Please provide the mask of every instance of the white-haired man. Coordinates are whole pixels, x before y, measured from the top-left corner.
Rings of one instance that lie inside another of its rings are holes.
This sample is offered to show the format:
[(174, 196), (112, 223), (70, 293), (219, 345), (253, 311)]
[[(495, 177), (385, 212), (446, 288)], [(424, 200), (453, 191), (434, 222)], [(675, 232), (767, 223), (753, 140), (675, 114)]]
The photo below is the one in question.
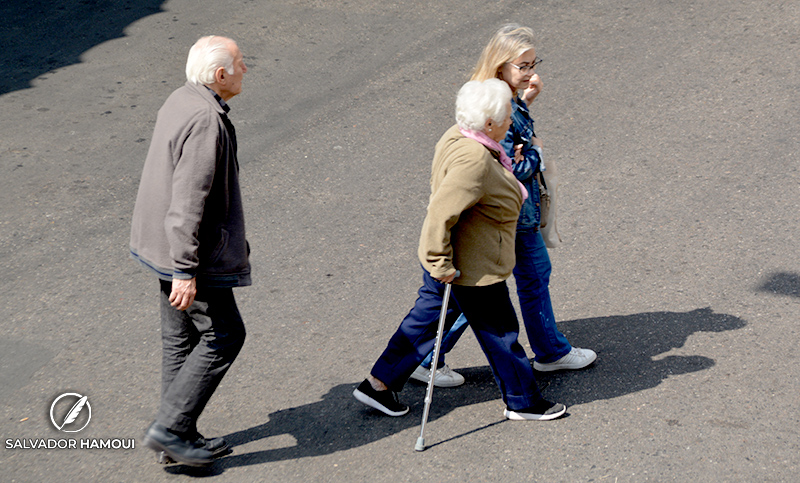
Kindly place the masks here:
[(145, 445), (180, 463), (197, 466), (210, 465), (214, 458), (231, 451), (223, 438), (204, 439), (197, 430), (197, 419), (242, 347), (245, 339), (245, 329), (233, 296), (232, 288), (250, 285), (249, 247), (246, 240), (243, 210), (238, 178), (237, 142), (234, 128), (228, 117), (227, 101), (242, 91), (242, 75), (247, 71), (241, 52), (233, 40), (216, 36), (200, 38), (190, 50), (186, 67), (187, 84), (172, 93), (158, 112), (154, 133), (145, 163), (133, 214), (130, 246), (131, 256), (159, 277), (162, 344), (162, 386), (160, 407), (155, 420), (145, 433)]

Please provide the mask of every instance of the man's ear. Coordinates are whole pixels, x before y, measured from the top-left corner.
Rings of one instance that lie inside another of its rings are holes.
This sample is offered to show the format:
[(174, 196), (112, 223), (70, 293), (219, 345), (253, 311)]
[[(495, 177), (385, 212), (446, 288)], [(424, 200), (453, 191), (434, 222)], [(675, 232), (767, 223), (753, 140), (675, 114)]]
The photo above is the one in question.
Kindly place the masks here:
[(224, 83), (225, 81), (225, 77), (226, 73), (224, 67), (219, 67), (215, 72), (215, 81), (217, 84)]

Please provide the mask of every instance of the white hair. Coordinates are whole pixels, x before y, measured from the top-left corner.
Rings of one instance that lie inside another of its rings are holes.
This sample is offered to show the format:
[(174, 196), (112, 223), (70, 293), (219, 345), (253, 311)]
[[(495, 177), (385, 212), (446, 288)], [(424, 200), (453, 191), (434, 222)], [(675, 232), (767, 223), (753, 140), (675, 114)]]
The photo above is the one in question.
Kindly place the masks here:
[(507, 83), (497, 78), (493, 78), (483, 81), (468, 81), (459, 91), (456, 102), (456, 122), (460, 128), (472, 131), (483, 131), (486, 123), (489, 119), (497, 123), (504, 121), (509, 112), (512, 93)]
[(216, 83), (215, 72), (222, 66), (229, 75), (234, 75), (234, 58), (231, 52), (230, 45), (233, 41), (227, 38), (218, 36), (207, 36), (199, 39), (191, 48), (187, 59), (186, 68), (186, 76), (188, 81), (192, 84), (199, 85), (203, 84), (208, 85)]

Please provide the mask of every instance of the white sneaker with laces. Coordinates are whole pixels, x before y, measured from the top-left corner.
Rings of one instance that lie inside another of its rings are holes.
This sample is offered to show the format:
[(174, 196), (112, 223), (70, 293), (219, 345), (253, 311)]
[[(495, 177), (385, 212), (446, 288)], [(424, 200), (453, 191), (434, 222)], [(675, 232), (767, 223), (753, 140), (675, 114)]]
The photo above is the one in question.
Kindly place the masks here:
[[(434, 383), (434, 387), (455, 387), (464, 384), (465, 378), (461, 375), (453, 370), (446, 364), (437, 370)], [(420, 365), (415, 370), (410, 377), (413, 379), (427, 384), (430, 379), (430, 370)]]
[(584, 349), (573, 347), (569, 353), (558, 360), (551, 363), (541, 363), (534, 361), (533, 366), (535, 370), (542, 372), (548, 372), (562, 370), (575, 370), (584, 368), (594, 362), (597, 356), (595, 352), (589, 349)]

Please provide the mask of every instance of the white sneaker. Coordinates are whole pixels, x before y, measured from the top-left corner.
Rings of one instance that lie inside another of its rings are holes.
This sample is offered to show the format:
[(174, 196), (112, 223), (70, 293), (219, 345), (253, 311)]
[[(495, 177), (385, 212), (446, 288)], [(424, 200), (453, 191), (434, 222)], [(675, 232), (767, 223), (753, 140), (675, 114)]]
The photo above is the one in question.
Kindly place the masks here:
[[(434, 383), (434, 387), (455, 387), (464, 384), (466, 378), (454, 371), (446, 364), (444, 366), (436, 371), (436, 375)], [(425, 383), (429, 383), (430, 377), (430, 370), (420, 365), (415, 370), (410, 377), (415, 380)]]
[(597, 356), (595, 352), (589, 349), (584, 349), (573, 347), (569, 353), (558, 360), (551, 363), (541, 363), (534, 361), (533, 366), (535, 370), (542, 372), (546, 372), (562, 370), (575, 370), (584, 368), (594, 362)]

